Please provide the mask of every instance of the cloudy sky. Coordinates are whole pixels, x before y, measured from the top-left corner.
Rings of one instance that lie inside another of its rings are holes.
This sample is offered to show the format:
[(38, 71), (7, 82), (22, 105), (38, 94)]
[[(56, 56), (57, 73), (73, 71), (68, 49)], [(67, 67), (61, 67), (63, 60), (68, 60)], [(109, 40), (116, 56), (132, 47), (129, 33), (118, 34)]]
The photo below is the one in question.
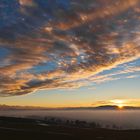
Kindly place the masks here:
[(140, 106), (140, 0), (93, 0), (30, 0), (1, 0), (0, 3), (0, 104), (17, 105), (50, 106), (48, 107), (73, 106), (92, 106), (110, 104), (119, 104)]

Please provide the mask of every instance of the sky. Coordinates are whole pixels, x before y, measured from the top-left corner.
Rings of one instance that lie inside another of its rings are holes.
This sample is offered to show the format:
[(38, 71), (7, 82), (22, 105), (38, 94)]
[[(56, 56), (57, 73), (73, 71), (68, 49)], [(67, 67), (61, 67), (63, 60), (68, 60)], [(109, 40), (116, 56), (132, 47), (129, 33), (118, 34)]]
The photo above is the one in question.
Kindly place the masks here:
[(29, 0), (1, 0), (0, 3), (0, 104), (30, 106), (57, 107), (74, 107), (108, 105), (118, 105), (122, 106), (126, 105), (135, 106), (140, 106), (140, 4), (139, 0), (93, 0)]

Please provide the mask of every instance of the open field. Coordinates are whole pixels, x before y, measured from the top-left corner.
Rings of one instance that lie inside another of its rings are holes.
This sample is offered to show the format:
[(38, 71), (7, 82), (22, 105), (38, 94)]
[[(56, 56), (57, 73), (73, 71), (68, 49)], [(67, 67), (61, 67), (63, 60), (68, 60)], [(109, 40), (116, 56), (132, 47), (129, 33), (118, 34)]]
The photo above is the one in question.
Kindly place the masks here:
[(18, 139), (22, 140), (27, 139), (31, 139), (29, 140), (36, 139), (46, 139), (51, 140), (62, 139), (66, 140), (70, 139), (85, 140), (100, 140), (98, 139), (105, 140), (139, 140), (140, 138), (140, 130), (113, 130), (98, 128), (86, 128), (74, 127), (58, 125), (48, 125), (41, 122), (36, 121), (38, 120), (28, 119), (13, 118), (7, 117), (9, 118), (1, 117), (0, 118), (0, 138), (4, 139), (2, 140)]

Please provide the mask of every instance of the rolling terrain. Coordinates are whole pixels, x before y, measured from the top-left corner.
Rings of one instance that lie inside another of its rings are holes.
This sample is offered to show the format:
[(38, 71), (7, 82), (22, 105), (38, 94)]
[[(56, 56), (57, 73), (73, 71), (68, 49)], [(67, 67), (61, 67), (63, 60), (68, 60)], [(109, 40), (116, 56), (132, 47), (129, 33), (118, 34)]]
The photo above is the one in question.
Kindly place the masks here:
[(62, 139), (66, 140), (70, 139), (70, 140), (74, 139), (81, 140), (100, 140), (98, 139), (107, 140), (139, 140), (140, 138), (140, 130), (115, 130), (99, 128), (90, 128), (77, 125), (78, 126), (74, 126), (63, 124), (65, 125), (60, 125), (57, 123), (48, 124), (45, 122), (40, 120), (32, 119), (21, 118), (7, 117), (0, 117), (0, 138), (4, 139), (2, 140), (17, 139), (23, 140), (28, 139), (46, 139), (51, 140)]

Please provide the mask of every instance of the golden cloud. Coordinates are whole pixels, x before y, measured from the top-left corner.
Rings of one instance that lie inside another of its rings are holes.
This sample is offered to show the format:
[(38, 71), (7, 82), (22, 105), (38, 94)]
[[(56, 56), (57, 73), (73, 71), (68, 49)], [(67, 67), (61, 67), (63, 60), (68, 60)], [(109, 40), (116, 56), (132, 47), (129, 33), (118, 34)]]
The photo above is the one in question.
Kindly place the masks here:
[[(58, 3), (53, 7), (51, 11), (47, 11), (43, 6), (40, 10), (41, 5), (35, 1), (20, 0), (19, 3), (24, 6), (27, 13), (30, 11), (28, 15), (21, 13), (24, 17), (24, 21), (17, 23), (6, 28), (0, 29), (0, 48), (9, 51), (1, 58), (0, 56), (0, 94), (3, 96), (9, 96), (26, 94), (43, 89), (66, 88), (76, 88), (87, 85), (92, 82), (95, 83), (100, 83), (119, 79), (113, 76), (122, 73), (131, 73), (134, 71), (139, 71), (138, 67), (133, 70), (129, 68), (118, 73), (112, 73), (105, 75), (100, 75), (101, 72), (115, 68), (122, 64), (124, 64), (136, 60), (140, 58), (140, 46), (139, 48), (140, 40), (140, 18), (139, 14), (140, 4), (139, 0), (130, 0), (111, 2), (113, 1), (103, 1), (81, 0), (84, 2), (74, 1), (70, 2), (69, 8), (65, 9), (58, 5)], [(39, 14), (34, 15), (34, 11)], [(30, 5), (30, 8), (25, 7)], [(33, 5), (39, 5), (34, 7)]]

